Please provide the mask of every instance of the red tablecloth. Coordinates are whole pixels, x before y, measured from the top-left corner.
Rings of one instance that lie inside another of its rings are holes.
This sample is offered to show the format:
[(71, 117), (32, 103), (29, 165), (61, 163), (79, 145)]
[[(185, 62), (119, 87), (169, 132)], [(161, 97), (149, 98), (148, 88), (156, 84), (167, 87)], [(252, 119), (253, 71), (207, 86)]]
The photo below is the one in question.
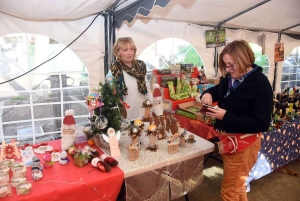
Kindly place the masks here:
[[(26, 201), (45, 201), (78, 200), (90, 201), (111, 200), (116, 200), (124, 178), (124, 173), (119, 167), (112, 168), (110, 172), (102, 172), (98, 169), (94, 168), (91, 164), (89, 164), (81, 168), (74, 165), (73, 159), (69, 156), (70, 161), (71, 162), (65, 165), (61, 165), (57, 162), (55, 162), (54, 166), (48, 169), (43, 169), (43, 177), (41, 180), (34, 182), (31, 177), (31, 168), (27, 167), (27, 180), (33, 185), (30, 193), (26, 195), (16, 195), (16, 190), (12, 186), (13, 196), (7, 197), (0, 199), (6, 201), (15, 201), (19, 200)], [(60, 140), (48, 142), (55, 149), (61, 150), (61, 144)], [(41, 163), (43, 163), (43, 154), (35, 154), (41, 159)], [(76, 144), (76, 147), (83, 147), (86, 143)], [(97, 148), (99, 152), (104, 153), (95, 145), (91, 147)]]
[(189, 132), (196, 134), (196, 135), (205, 139), (208, 140), (218, 136), (218, 134), (213, 127), (211, 127), (206, 124), (205, 123), (198, 120), (194, 120), (186, 117), (175, 114), (174, 113), (174, 117), (178, 119), (182, 128), (186, 128)]

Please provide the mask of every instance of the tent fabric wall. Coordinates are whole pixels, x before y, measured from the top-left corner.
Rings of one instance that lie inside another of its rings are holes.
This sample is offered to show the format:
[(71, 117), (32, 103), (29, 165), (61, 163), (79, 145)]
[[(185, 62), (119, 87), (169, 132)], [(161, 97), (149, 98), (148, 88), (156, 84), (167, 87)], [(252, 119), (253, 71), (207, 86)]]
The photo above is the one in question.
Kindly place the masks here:
[(205, 29), (211, 29), (211, 27), (205, 27), (183, 22), (170, 22), (166, 21), (146, 20), (140, 19), (142, 20), (136, 20), (129, 25), (128, 23), (124, 23), (122, 28), (117, 30), (116, 33), (117, 38), (120, 37), (132, 37), (137, 47), (137, 55), (141, 54), (141, 52), (153, 43), (159, 40), (167, 38), (179, 38), (188, 42), (194, 46), (198, 53), (201, 57), (206, 68), (208, 77), (214, 77), (215, 75), (213, 64), (214, 52), (214, 48), (210, 48), (206, 49), (205, 38)]
[[(16, 33), (27, 33), (44, 35), (49, 37), (65, 45), (67, 45), (71, 42), (87, 28), (90, 23), (91, 23), (95, 16), (92, 16), (78, 20), (72, 21), (63, 21), (41, 22), (28, 21), (20, 19), (4, 14), (0, 14), (0, 22), (2, 29), (0, 29), (0, 36)], [(103, 71), (104, 67), (104, 19), (102, 16), (98, 16), (98, 17), (91, 26), (78, 40), (73, 43), (70, 47), (81, 60), (88, 70), (89, 74), (90, 86), (93, 87), (97, 87), (99, 82), (100, 81), (104, 82), (104, 75)], [(42, 68), (42, 66), (38, 68)]]
[[(205, 30), (210, 30), (213, 28), (182, 22), (173, 22), (158, 20), (137, 19), (134, 23), (125, 23), (120, 30), (119, 28), (116, 32), (117, 37), (132, 37), (136, 44), (137, 48), (137, 55), (138, 55), (151, 44), (161, 39), (168, 38), (180, 38), (192, 44), (200, 55), (204, 63), (206, 71), (208, 77), (214, 77), (215, 73), (213, 65), (214, 48), (206, 48), (205, 39)], [(229, 41), (240, 39), (245, 40), (250, 43), (254, 43), (263, 46), (263, 34), (266, 32), (244, 30), (239, 29), (239, 30), (226, 29), (226, 36)], [(268, 56), (270, 64), (269, 80), (272, 85), (274, 78), (274, 44), (277, 43), (278, 33), (271, 33), (267, 32), (266, 37), (265, 52)], [(275, 91), (280, 91), (280, 85), (282, 65), (283, 62), (278, 62), (277, 79), (276, 87)], [(299, 42), (287, 36), (283, 36), (284, 39), (289, 38), (289, 41), (294, 41), (294, 44), (291, 44), (291, 47), (299, 46)], [(219, 48), (219, 53), (222, 51), (223, 47)], [(289, 51), (287, 47), (285, 52)], [(220, 76), (219, 72), (218, 76)]]

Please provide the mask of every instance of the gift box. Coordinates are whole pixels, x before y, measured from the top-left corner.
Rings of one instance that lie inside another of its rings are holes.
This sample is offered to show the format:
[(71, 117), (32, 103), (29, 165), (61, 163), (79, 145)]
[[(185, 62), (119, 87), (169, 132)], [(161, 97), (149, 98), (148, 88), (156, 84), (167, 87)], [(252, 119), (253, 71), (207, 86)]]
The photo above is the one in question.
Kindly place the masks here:
[(200, 84), (202, 85), (197, 85), (197, 87), (199, 91), (200, 94), (204, 93), (202, 92), (206, 90), (207, 90), (207, 89), (212, 87), (216, 85), (212, 84)]
[(198, 120), (204, 122), (203, 115), (200, 111), (202, 107), (202, 103), (195, 101), (189, 101), (191, 102), (182, 103), (177, 106), (183, 111), (185, 111), (194, 115), (196, 120)]

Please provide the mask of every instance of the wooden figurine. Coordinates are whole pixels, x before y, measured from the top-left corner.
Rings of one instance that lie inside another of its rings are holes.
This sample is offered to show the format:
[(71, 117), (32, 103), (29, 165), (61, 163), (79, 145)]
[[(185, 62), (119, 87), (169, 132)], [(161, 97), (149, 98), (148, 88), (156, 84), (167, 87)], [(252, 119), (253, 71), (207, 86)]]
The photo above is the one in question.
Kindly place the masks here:
[(133, 126), (129, 129), (129, 133), (127, 134), (131, 137), (131, 141), (132, 140), (130, 145), (127, 145), (127, 149), (129, 150), (129, 160), (131, 161), (135, 161), (139, 156), (140, 146), (139, 137), (141, 136), (141, 132), (142, 132), (137, 126)]
[(179, 136), (181, 136), (177, 133), (173, 135), (169, 138), (168, 143), (168, 153), (175, 153), (179, 151), (178, 146), (179, 148)]
[(108, 128), (108, 129), (107, 133), (109, 137), (108, 137), (104, 134), (102, 134), (104, 140), (109, 143), (110, 147), (111, 157), (117, 157), (121, 156), (120, 150), (119, 147), (118, 142), (120, 138), (120, 132), (119, 130), (116, 134), (115, 131), (113, 128)]
[(166, 129), (166, 125), (165, 116), (158, 116), (156, 117), (151, 117), (150, 120), (150, 124), (155, 125), (156, 125), (156, 127), (157, 139), (162, 140), (160, 139), (165, 139), (167, 138)]
[(183, 134), (182, 132), (179, 138), (179, 147), (185, 147), (186, 139), (185, 140), (186, 133), (186, 129), (184, 128)]
[(156, 143), (157, 127), (157, 126), (153, 124), (149, 126), (147, 132), (147, 137), (148, 135), (150, 139), (149, 140), (149, 144), (147, 148), (145, 149), (152, 151), (157, 151), (158, 147)]
[(144, 115), (142, 119), (142, 121), (147, 122), (149, 122), (149, 120), (151, 112), (152, 104), (151, 100), (148, 100), (147, 98), (147, 100), (143, 102), (142, 108), (144, 108)]

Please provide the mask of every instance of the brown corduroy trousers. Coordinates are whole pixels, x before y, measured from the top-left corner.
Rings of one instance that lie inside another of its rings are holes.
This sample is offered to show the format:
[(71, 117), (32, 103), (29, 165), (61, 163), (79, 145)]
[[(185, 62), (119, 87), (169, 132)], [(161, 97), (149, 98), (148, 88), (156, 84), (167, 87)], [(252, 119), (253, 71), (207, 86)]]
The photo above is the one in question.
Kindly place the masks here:
[(244, 150), (240, 152), (232, 154), (222, 154), (222, 158), (224, 166), (224, 176), (221, 188), (221, 197), (223, 201), (247, 201), (246, 182), (245, 182), (252, 168), (256, 162), (260, 148), (261, 144), (261, 134), (249, 147)]

